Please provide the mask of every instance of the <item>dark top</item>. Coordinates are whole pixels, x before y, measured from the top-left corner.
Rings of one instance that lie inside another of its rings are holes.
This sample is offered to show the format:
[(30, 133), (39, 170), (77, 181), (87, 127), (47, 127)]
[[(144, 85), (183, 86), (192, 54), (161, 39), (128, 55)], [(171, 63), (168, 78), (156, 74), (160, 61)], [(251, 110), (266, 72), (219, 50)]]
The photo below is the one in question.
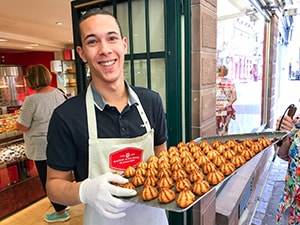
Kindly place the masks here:
[[(85, 92), (69, 99), (57, 108), (54, 112), (50, 121), (48, 133), (47, 160), (47, 164), (52, 168), (57, 170), (66, 171), (74, 170), (75, 178), (78, 182), (88, 177), (88, 137), (86, 107), (86, 92)], [(145, 134), (146, 130), (136, 107), (137, 102), (126, 106), (120, 114), (115, 107), (110, 107), (108, 104), (104, 104), (103, 110), (95, 105), (98, 135), (99, 138), (133, 138)], [(131, 87), (139, 98), (145, 112), (147, 116), (151, 126), (154, 130), (154, 145), (156, 146), (164, 143), (167, 139), (167, 129), (165, 115), (161, 99), (158, 93), (148, 89), (140, 87)], [(94, 98), (97, 103), (100, 95), (96, 94), (99, 97)], [(93, 95), (95, 96), (94, 90)]]

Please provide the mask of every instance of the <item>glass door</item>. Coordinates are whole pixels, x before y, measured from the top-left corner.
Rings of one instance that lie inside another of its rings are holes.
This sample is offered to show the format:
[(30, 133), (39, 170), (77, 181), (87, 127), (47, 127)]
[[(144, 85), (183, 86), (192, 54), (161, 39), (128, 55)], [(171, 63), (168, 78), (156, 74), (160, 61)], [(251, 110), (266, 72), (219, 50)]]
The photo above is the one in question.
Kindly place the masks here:
[(222, 15), (222, 11), (230, 6), (223, 1), (218, 1), (217, 48), (217, 67), (226, 66), (228, 72), (227, 79), (232, 81), (235, 85), (237, 100), (234, 102), (233, 107), (235, 111), (235, 119), (233, 116), (230, 120), (228, 128), (228, 134), (244, 133), (248, 133), (260, 127), (262, 122), (263, 87), (264, 61), (264, 40), (265, 20), (263, 16), (258, 13), (255, 9), (250, 7), (246, 13), (237, 14), (236, 16)]

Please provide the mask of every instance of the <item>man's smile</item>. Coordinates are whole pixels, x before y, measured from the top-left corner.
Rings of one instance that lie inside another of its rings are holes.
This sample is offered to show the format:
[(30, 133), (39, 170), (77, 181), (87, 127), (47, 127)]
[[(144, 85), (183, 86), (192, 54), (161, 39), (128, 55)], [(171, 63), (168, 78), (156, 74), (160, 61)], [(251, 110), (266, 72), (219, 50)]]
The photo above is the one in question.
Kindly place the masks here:
[(103, 62), (98, 63), (102, 66), (109, 66), (113, 65), (116, 61), (117, 60), (113, 60), (109, 61)]

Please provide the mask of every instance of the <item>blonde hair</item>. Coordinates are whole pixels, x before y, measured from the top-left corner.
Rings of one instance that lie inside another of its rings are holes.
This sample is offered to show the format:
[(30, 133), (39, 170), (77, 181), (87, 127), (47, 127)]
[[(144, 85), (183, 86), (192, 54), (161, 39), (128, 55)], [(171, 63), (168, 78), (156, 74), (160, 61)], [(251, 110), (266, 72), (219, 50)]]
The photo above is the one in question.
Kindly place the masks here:
[(52, 78), (52, 76), (50, 72), (44, 65), (40, 64), (36, 64), (27, 68), (27, 74), (25, 77), (29, 86), (34, 90), (44, 87), (48, 86), (51, 82)]

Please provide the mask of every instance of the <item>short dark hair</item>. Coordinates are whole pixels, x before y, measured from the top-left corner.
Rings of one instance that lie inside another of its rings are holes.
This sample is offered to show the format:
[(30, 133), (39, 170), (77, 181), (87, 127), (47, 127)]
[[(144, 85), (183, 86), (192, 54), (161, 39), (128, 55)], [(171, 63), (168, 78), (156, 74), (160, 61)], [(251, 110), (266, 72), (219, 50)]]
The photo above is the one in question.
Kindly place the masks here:
[(36, 64), (36, 65), (29, 66), (27, 69), (27, 74), (25, 77), (29, 86), (34, 90), (38, 89), (42, 87), (45, 87), (51, 84), (52, 76), (50, 72), (44, 65), (40, 64)]
[(81, 35), (80, 26), (81, 23), (88, 18), (92, 16), (99, 15), (106, 15), (110, 16), (114, 18), (119, 28), (121, 37), (123, 38), (123, 35), (122, 30), (120, 24), (115, 16), (109, 12), (103, 9), (99, 8), (92, 8), (82, 13), (82, 15), (79, 20), (78, 28), (79, 34), (80, 45), (82, 45)]

